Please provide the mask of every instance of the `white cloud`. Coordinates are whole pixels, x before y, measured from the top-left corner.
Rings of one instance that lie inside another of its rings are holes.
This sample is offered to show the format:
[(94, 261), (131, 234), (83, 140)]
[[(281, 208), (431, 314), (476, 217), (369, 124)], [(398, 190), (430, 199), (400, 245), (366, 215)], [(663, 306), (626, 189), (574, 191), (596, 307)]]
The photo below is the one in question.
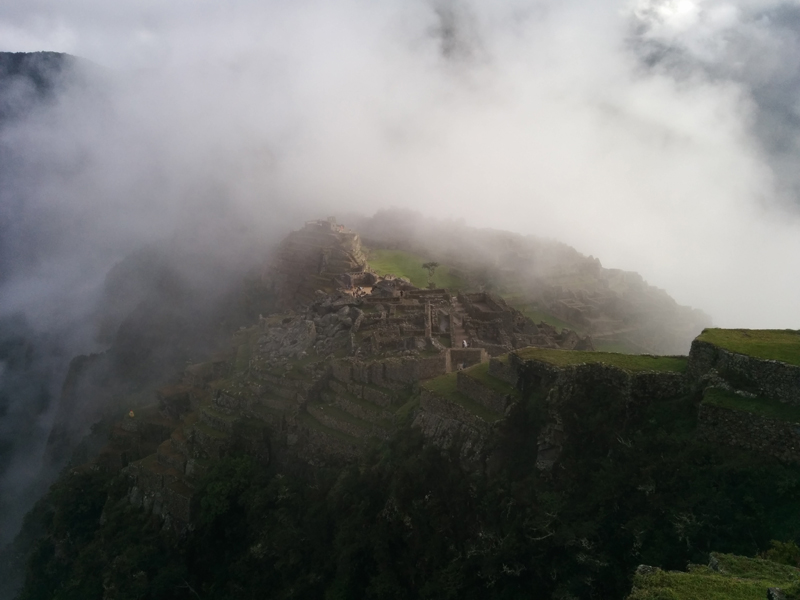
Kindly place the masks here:
[[(760, 136), (765, 106), (753, 91), (752, 65), (783, 61), (791, 43), (768, 38), (774, 26), (757, 15), (764, 3), (687, 0), (588, 3), (575, 0), (485, 4), (376, 3), (342, 0), (336, 2), (120, 3), (113, 5), (42, 3), (73, 34), (74, 51), (125, 73), (108, 102), (81, 106), (83, 96), (65, 102), (55, 120), (23, 135), (32, 154), (44, 152), (46, 166), (70, 164), (79, 148), (84, 165), (65, 178), (37, 183), (42, 211), (57, 201), (60, 212), (91, 215), (83, 230), (93, 244), (116, 250), (147, 236), (162, 235), (189, 214), (204, 213), (217, 197), (250, 221), (266, 223), (284, 211), (331, 212), (405, 205), (438, 216), (464, 217), (468, 222), (555, 237), (601, 258), (606, 266), (634, 269), (684, 302), (707, 310), (723, 325), (794, 326), (794, 303), (800, 300), (800, 286), (782, 276), (796, 268), (795, 218), (783, 209), (784, 177)], [(0, 23), (38, 38), (22, 3), (0, 9)], [(680, 59), (642, 61), (642, 41), (679, 54)], [(746, 48), (768, 48), (751, 56)]]

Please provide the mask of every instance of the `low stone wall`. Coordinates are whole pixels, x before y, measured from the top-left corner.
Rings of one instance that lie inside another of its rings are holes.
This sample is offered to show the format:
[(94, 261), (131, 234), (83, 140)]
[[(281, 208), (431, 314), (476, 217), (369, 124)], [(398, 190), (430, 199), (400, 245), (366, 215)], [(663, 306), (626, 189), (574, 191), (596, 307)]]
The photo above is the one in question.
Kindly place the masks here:
[(452, 365), (464, 364), (466, 368), (483, 362), (487, 362), (489, 358), (487, 351), (483, 348), (474, 347), (476, 348), (453, 348), (449, 349)]
[(757, 358), (732, 352), (705, 342), (695, 340), (692, 345), (689, 357), (689, 375), (692, 381), (697, 383), (713, 369), (734, 388), (781, 401), (788, 404), (800, 405), (800, 366), (791, 365), (777, 361)]
[(741, 448), (766, 454), (787, 462), (800, 463), (800, 423), (793, 423), (759, 416), (749, 412), (739, 411), (704, 403), (699, 408), (697, 436), (701, 440), (714, 444), (722, 444)]
[(489, 410), (493, 411), (499, 415), (503, 415), (509, 403), (513, 401), (510, 395), (500, 393), (484, 386), (483, 384), (469, 376), (467, 372), (462, 371), (457, 373), (457, 390)]
[(418, 359), (418, 379), (421, 380), (430, 379), (444, 374), (448, 372), (448, 362), (446, 354), (442, 353), (443, 354)]

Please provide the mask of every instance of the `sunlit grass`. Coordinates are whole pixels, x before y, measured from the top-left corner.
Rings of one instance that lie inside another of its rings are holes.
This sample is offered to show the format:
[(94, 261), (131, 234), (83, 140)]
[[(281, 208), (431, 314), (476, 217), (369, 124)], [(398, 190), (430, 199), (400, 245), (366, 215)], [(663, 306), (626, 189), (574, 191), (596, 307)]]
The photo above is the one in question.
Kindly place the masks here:
[(776, 360), (800, 366), (800, 331), (792, 330), (767, 330), (725, 329), (710, 328), (704, 330), (697, 339), (701, 341), (710, 343), (730, 351), (764, 359)]
[(800, 570), (792, 567), (769, 561), (722, 554), (713, 554), (719, 562), (719, 572), (704, 566), (691, 565), (688, 572), (660, 571), (643, 575), (637, 574), (634, 578), (632, 593), (628, 596), (628, 600), (661, 600), (665, 599), (686, 600), (764, 600), (770, 587), (788, 588), (800, 582)]
[(681, 357), (621, 354), (619, 353), (563, 350), (539, 348), (526, 348), (515, 352), (522, 360), (536, 360), (546, 362), (558, 366), (566, 366), (587, 363), (602, 363), (632, 372), (649, 371), (672, 372), (685, 372), (687, 364), (687, 357)]
[[(400, 277), (407, 277), (415, 287), (428, 288), (428, 271), (421, 266), (430, 260), (422, 256), (399, 250), (375, 249), (369, 251), (368, 256), (369, 266), (378, 274), (384, 276), (390, 274)], [(451, 273), (449, 268), (445, 265), (441, 265), (435, 269), (432, 281), (438, 288), (445, 288), (451, 290), (457, 290), (465, 287), (465, 280)]]
[(747, 412), (765, 417), (792, 422), (800, 422), (800, 407), (787, 404), (771, 399), (759, 397), (749, 398), (719, 388), (712, 388), (705, 391), (703, 402), (709, 404), (725, 408)]

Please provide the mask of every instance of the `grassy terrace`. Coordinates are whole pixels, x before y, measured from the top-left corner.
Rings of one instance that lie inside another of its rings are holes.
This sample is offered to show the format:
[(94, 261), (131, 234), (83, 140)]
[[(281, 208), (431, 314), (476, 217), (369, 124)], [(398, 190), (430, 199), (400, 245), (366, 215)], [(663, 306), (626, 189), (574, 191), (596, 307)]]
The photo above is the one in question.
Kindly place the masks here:
[(747, 412), (761, 416), (800, 424), (800, 407), (790, 405), (771, 399), (758, 397), (754, 398), (747, 398), (722, 389), (713, 388), (707, 390), (704, 395), (703, 402), (708, 404), (725, 408)]
[(495, 413), (465, 396), (457, 390), (457, 373), (451, 373), (424, 382), (420, 385), (426, 389), (460, 406), (469, 412), (489, 423), (499, 420), (502, 416)]
[(522, 360), (537, 360), (557, 366), (565, 366), (589, 363), (601, 363), (631, 372), (655, 371), (662, 372), (685, 372), (687, 364), (687, 357), (679, 357), (621, 354), (617, 353), (561, 350), (538, 348), (526, 348), (515, 352)]
[(705, 329), (697, 339), (720, 347), (730, 351), (764, 359), (776, 360), (800, 366), (800, 331), (790, 330), (758, 330), (736, 329), (715, 329)]
[(469, 368), (462, 373), (479, 382), (487, 388), (499, 393), (516, 397), (520, 394), (517, 389), (507, 383), (489, 374), (489, 363), (483, 363)]
[[(380, 275), (392, 274), (396, 276), (408, 278), (414, 286), (421, 288), (428, 288), (428, 271), (421, 266), (430, 260), (414, 254), (398, 250), (376, 249), (369, 251), (368, 260), (370, 267)], [(436, 268), (434, 276), (432, 280), (438, 288), (446, 288), (450, 290), (457, 290), (465, 287), (465, 280), (451, 273), (449, 268), (444, 264)]]
[(668, 572), (660, 571), (647, 575), (635, 575), (634, 580), (634, 588), (627, 600), (654, 600), (659, 599), (692, 600), (765, 600), (768, 587), (779, 587), (785, 590), (800, 580), (800, 570), (792, 567), (760, 559), (750, 559), (732, 555), (714, 554), (720, 564), (721, 571), (714, 571), (704, 566), (690, 565), (688, 572)]

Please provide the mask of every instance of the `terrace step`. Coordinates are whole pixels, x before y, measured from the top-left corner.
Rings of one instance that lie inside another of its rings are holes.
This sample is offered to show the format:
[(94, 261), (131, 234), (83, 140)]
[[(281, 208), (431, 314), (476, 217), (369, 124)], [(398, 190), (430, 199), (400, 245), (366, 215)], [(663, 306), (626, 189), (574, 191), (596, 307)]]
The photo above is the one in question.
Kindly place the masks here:
[(275, 411), (284, 412), (290, 411), (298, 405), (294, 402), (290, 401), (283, 398), (271, 395), (263, 395), (258, 397), (257, 397), (251, 406), (262, 406), (267, 407)]
[(165, 467), (172, 467), (182, 474), (184, 474), (187, 457), (183, 454), (177, 451), (173, 446), (172, 439), (163, 442), (159, 446), (156, 454), (158, 462)]
[(200, 412), (200, 421), (210, 427), (216, 430), (227, 434), (233, 432), (234, 424), (238, 420), (238, 416), (228, 414), (221, 412), (215, 408), (209, 407), (203, 407)]
[(170, 438), (173, 450), (187, 457), (190, 455), (190, 444), (183, 428), (177, 428), (172, 433)]
[(504, 381), (491, 375), (488, 370), (488, 363), (483, 363), (462, 371), (457, 372), (456, 387), (457, 391), (473, 401), (483, 406), (494, 413), (504, 414), (508, 405), (518, 399), (519, 395), (516, 389)]
[(198, 422), (193, 427), (193, 431), (192, 438), (195, 443), (195, 448), (210, 458), (222, 458), (228, 451), (231, 445), (231, 437), (229, 433), (223, 432), (213, 428), (202, 422)]
[(335, 392), (331, 390), (324, 390), (321, 395), (324, 401), (335, 406), (357, 418), (372, 424), (384, 428), (390, 425), (393, 418), (393, 414), (370, 402), (356, 396), (348, 392)]
[(348, 435), (355, 438), (363, 438), (369, 436), (372, 432), (373, 428), (371, 424), (348, 413), (335, 406), (329, 404), (313, 403), (307, 404), (307, 412), (318, 421), (327, 427)]
[(470, 398), (457, 389), (457, 373), (451, 373), (422, 383), (421, 407), (426, 410), (435, 413), (442, 411), (449, 414), (454, 418), (461, 420), (460, 414), (467, 420), (477, 419), (486, 424), (490, 424), (504, 417), (503, 413), (497, 412)]
[(351, 457), (356, 456), (363, 443), (362, 439), (329, 427), (307, 412), (300, 412), (298, 416), (298, 422), (304, 429), (308, 438), (308, 448), (311, 454), (322, 454), (326, 456), (332, 456)]

